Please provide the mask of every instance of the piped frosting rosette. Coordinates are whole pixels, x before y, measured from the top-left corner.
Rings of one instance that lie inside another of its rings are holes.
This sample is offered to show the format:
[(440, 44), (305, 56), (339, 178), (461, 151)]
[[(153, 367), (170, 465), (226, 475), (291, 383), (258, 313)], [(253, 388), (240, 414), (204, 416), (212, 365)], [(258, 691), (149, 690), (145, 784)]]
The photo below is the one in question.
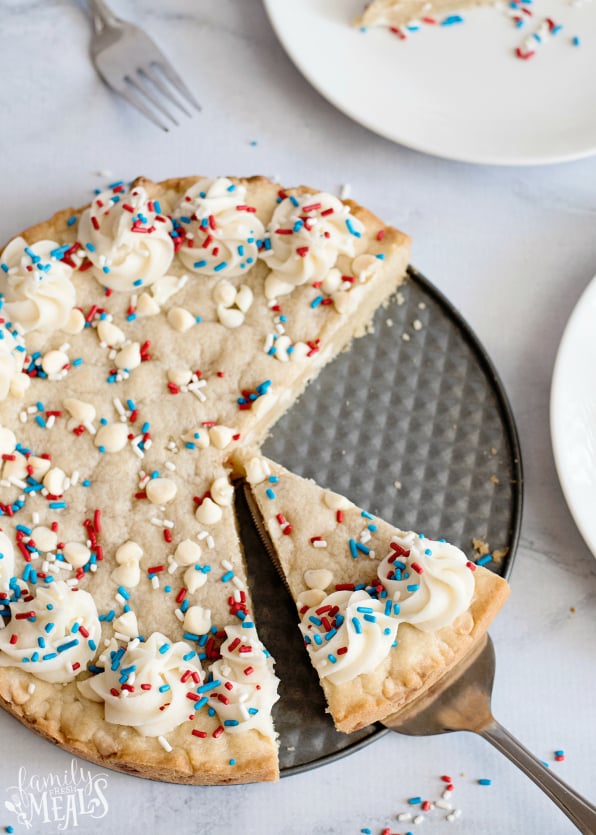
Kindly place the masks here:
[(233, 276), (245, 273), (256, 263), (259, 249), (264, 236), (264, 228), (256, 213), (256, 209), (246, 204), (247, 188), (243, 185), (234, 183), (226, 178), (201, 179), (188, 190), (174, 211), (176, 231), (180, 238), (180, 244), (176, 251), (187, 268), (197, 273), (208, 276)]
[(354, 591), (342, 590), (331, 593), (318, 605), (309, 609), (304, 613), (300, 627), (312, 662), (320, 677), (329, 679), (333, 684), (341, 684), (354, 678), (359, 674), (371, 672), (388, 654), (396, 638), (399, 621), (393, 614), (391, 600), (382, 601), (371, 597), (365, 589)]
[(273, 272), (266, 278), (265, 291), (268, 298), (289, 293), (297, 286), (309, 282), (323, 281), (336, 263), (339, 255), (355, 256), (356, 240), (362, 236), (364, 229), (362, 224), (340, 200), (327, 193), (285, 197), (277, 206), (267, 227), (264, 245), (259, 254)]
[(0, 257), (0, 289), (3, 299), (3, 315), (19, 326), (24, 333), (35, 331), (51, 333), (64, 327), (76, 302), (76, 293), (72, 280), (73, 268), (60, 260), (65, 250), (55, 242), (44, 239), (29, 246), (23, 237), (17, 237), (8, 244)]
[(17, 396), (23, 393), (30, 383), (29, 378), (22, 371), (26, 355), (26, 349), (22, 335), (12, 323), (0, 322), (0, 401), (5, 399), (11, 393)]
[(86, 664), (95, 656), (101, 633), (101, 629), (94, 600), (90, 594), (83, 590), (71, 587), (63, 581), (57, 581), (37, 589), (35, 599), (23, 599), (10, 603), (11, 617), (10, 623), (0, 633), (0, 666), (18, 667), (47, 682), (68, 682), (86, 668)]
[(88, 699), (104, 702), (105, 718), (108, 722), (135, 727), (138, 732), (145, 736), (156, 737), (168, 733), (188, 719), (194, 703), (187, 695), (197, 691), (203, 680), (203, 672), (197, 655), (187, 643), (182, 641), (172, 644), (168, 638), (156, 631), (145, 642), (135, 639), (126, 646), (120, 646), (114, 638), (100, 658), (100, 663), (105, 667), (104, 671), (78, 683), (79, 689)]
[(241, 732), (255, 728), (267, 735), (272, 736), (271, 708), (278, 699), (277, 688), (279, 681), (273, 671), (273, 660), (257, 636), (254, 626), (231, 626), (225, 627), (226, 638), (220, 649), (221, 658), (214, 663), (211, 668), (213, 680), (220, 683), (211, 690), (211, 704), (220, 718), (226, 731), (231, 732)]
[(399, 618), (424, 632), (433, 632), (449, 625), (470, 606), (475, 586), (473, 575), (467, 564), (467, 557), (460, 549), (442, 540), (430, 540), (412, 532), (404, 532), (391, 543), (391, 552), (378, 567), (378, 577), (394, 602), (399, 603)]
[(126, 191), (119, 186), (98, 194), (90, 207), (81, 215), (78, 230), (78, 238), (93, 265), (92, 272), (100, 284), (118, 291), (133, 291), (147, 287), (166, 274), (174, 256), (174, 245), (171, 237), (172, 221), (162, 213), (159, 202), (149, 199), (143, 186), (135, 186)]
[(317, 605), (309, 608), (302, 615), (300, 627), (311, 659), (321, 678), (326, 678), (334, 684), (341, 684), (361, 674), (371, 672), (386, 658), (395, 642), (400, 623), (407, 623), (421, 631), (432, 632), (452, 624), (458, 616), (469, 608), (474, 591), (474, 580), (465, 553), (444, 541), (432, 541), (412, 532), (404, 532), (391, 542), (390, 552), (378, 567), (378, 584), (354, 590), (344, 589), (330, 593)]

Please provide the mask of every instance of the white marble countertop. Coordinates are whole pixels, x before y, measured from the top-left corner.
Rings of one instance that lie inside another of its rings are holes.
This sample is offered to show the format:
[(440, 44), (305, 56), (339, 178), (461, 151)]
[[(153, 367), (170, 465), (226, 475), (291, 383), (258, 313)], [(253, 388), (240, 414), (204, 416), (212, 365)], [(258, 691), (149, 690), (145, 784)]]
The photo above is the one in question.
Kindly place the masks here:
[[(193, 173), (274, 175), (287, 184), (306, 182), (336, 193), (343, 183), (350, 183), (353, 197), (414, 237), (413, 262), (457, 305), (484, 343), (502, 377), (519, 425), (526, 478), (524, 522), (508, 606), (492, 629), (499, 662), (493, 705), (497, 716), (542, 759), (552, 761), (554, 749), (565, 748), (567, 760), (552, 767), (570, 783), (596, 801), (593, 760), (596, 736), (593, 708), (596, 685), (596, 564), (576, 530), (558, 484), (550, 444), (548, 409), (551, 370), (564, 325), (578, 297), (596, 271), (596, 159), (536, 169), (475, 167), (431, 158), (391, 144), (348, 120), (319, 96), (296, 71), (277, 42), (259, 0), (204, 2), (197, 0), (113, 0), (113, 8), (125, 18), (140, 20), (172, 57), (203, 105), (203, 112), (166, 136), (104, 88), (87, 59), (89, 24), (82, 7), (71, 0), (0, 0), (0, 165), (1, 171), (0, 240), (68, 205), (80, 205), (109, 177), (128, 179), (142, 173), (155, 179)], [(104, 791), (109, 808), (102, 820), (36, 821), (34, 832), (159, 832), (266, 835), (357, 835), (361, 830), (405, 832), (409, 827), (395, 820), (410, 795), (437, 797), (438, 777), (448, 771), (457, 779), (457, 804), (464, 812), (452, 830), (461, 833), (570, 833), (576, 830), (532, 784), (480, 738), (462, 734), (420, 739), (387, 735), (346, 759), (272, 785), (202, 788), (155, 784), (109, 771)], [(24, 829), (4, 804), (22, 766), (39, 778), (71, 767), (71, 758), (1, 714), (0, 825)], [(424, 832), (444, 832), (445, 822), (429, 815)], [(491, 788), (477, 786), (479, 777), (493, 778)]]

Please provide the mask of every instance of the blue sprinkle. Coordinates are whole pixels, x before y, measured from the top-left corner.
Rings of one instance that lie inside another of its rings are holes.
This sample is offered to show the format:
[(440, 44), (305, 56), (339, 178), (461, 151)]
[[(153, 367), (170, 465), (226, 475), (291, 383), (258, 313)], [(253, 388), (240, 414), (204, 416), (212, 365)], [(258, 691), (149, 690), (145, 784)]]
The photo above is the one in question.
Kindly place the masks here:
[(478, 780), (478, 785), (488, 786), (492, 785), (492, 779), (482, 778)]
[(459, 15), (450, 15), (442, 20), (440, 24), (442, 26), (448, 26), (464, 22), (464, 18)]
[(487, 554), (476, 561), (476, 565), (483, 566), (487, 564), (492, 561), (492, 556), (491, 554)]
[(572, 45), (577, 47), (581, 45), (581, 42), (579, 37), (578, 36), (574, 36), (572, 39)]
[(274, 491), (270, 488), (267, 488), (266, 493), (267, 497), (271, 500), (275, 499), (275, 495)]

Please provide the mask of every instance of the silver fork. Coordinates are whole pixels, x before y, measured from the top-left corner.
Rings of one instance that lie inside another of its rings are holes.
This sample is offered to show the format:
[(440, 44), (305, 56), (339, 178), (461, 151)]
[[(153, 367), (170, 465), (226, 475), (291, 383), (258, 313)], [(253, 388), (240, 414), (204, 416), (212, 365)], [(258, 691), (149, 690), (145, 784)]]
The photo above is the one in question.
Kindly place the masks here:
[(107, 84), (126, 99), (156, 125), (165, 131), (169, 130), (168, 123), (160, 117), (164, 116), (175, 125), (179, 124), (168, 108), (166, 102), (174, 104), (190, 118), (191, 113), (173, 92), (172, 86), (183, 99), (199, 111), (201, 107), (186, 85), (153, 41), (138, 27), (115, 16), (103, 0), (88, 0), (93, 19), (94, 31), (90, 49), (93, 63), (98, 73)]

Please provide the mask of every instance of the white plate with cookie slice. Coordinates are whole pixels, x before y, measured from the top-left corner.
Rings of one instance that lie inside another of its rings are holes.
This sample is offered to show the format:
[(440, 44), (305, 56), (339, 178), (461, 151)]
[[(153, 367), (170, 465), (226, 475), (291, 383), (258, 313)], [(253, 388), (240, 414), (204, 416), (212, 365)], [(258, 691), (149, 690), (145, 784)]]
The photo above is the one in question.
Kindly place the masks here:
[(594, 324), (596, 320), (596, 277), (587, 287), (576, 305), (563, 334), (554, 368), (551, 392), (550, 414), (552, 442), (556, 466), (562, 489), (575, 522), (591, 552), (596, 556), (596, 346), (594, 339)]
[[(440, 25), (447, 15), (437, 15), (437, 25), (423, 24), (403, 40), (384, 27), (361, 31), (350, 24), (364, 7), (363, 0), (263, 0), (277, 36), (300, 72), (328, 101), (351, 118), (384, 137), (414, 149), (445, 158), (475, 163), (506, 165), (533, 165), (569, 161), (596, 153), (596, 112), (592, 105), (596, 91), (596, 52), (587, 45), (596, 42), (596, 6), (567, 4), (562, 0), (538, 0), (522, 29), (518, 29), (506, 8), (477, 8), (461, 12), (462, 24)], [(538, 45), (531, 60), (519, 60), (514, 53), (534, 32), (538, 32), (548, 16), (561, 29)]]

